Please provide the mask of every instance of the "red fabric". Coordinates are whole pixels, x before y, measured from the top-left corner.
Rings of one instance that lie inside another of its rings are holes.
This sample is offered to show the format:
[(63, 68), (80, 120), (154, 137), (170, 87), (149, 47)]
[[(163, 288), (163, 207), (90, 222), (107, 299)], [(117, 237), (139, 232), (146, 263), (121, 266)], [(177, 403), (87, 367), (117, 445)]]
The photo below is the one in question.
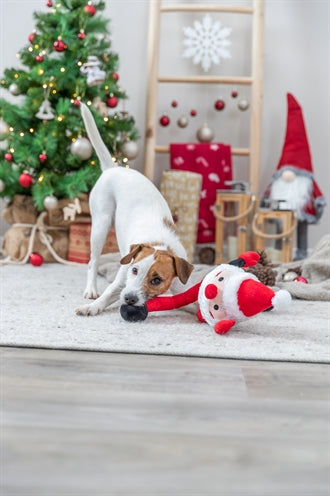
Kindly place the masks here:
[(235, 324), (236, 323), (235, 320), (222, 320), (218, 322), (217, 322), (214, 327), (214, 331), (218, 334), (224, 334), (228, 332)]
[(303, 115), (301, 107), (295, 99), (292, 94), (288, 93), (287, 96), (287, 119), (286, 134), (282, 152), (277, 169), (279, 169), (285, 166), (291, 166), (308, 172), (313, 173), (312, 163), (308, 138), (306, 133)]
[(215, 241), (215, 218), (212, 209), (216, 201), (216, 190), (229, 188), (225, 185), (225, 181), (232, 180), (232, 169), (231, 150), (230, 146), (218, 143), (193, 143), (189, 144), (170, 144), (170, 161), (172, 169), (188, 171), (199, 173), (203, 176), (200, 201), (197, 243), (207, 243)]
[(260, 256), (257, 252), (249, 251), (247, 252), (242, 253), (244, 254), (240, 254), (238, 258), (242, 258), (243, 259), (245, 263), (244, 267), (249, 267), (253, 266), (257, 264), (260, 258)]
[(182, 307), (194, 302), (198, 300), (198, 294), (201, 283), (201, 281), (184, 292), (173, 296), (164, 296), (156, 297), (146, 302), (148, 312), (160, 311), (165, 310), (170, 310)]
[(242, 282), (238, 290), (237, 295), (237, 303), (239, 308), (243, 314), (247, 317), (251, 317), (272, 307), (272, 299), (275, 295), (274, 291), (267, 286), (258, 281), (247, 279)]

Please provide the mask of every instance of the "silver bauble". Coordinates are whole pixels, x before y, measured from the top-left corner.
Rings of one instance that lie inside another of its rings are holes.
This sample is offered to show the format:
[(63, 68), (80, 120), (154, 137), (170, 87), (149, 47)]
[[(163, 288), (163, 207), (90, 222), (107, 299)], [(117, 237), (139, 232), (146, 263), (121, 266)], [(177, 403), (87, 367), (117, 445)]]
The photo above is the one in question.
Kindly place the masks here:
[(43, 204), (46, 210), (51, 210), (55, 209), (58, 205), (58, 199), (53, 195), (49, 195), (44, 198)]
[(238, 104), (238, 108), (242, 111), (244, 111), (248, 109), (249, 107), (249, 103), (247, 99), (244, 98), (240, 100)]
[(134, 159), (138, 156), (139, 150), (137, 143), (133, 141), (128, 140), (123, 145), (122, 144), (121, 151), (125, 157), (129, 160), (133, 160)]
[(9, 90), (12, 95), (16, 96), (20, 94), (20, 90), (17, 84), (15, 83), (13, 83), (9, 86)]
[(90, 142), (87, 138), (82, 137), (78, 137), (71, 145), (70, 150), (73, 155), (78, 155), (82, 160), (86, 160), (90, 158), (93, 152), (93, 150), (92, 146)]
[(2, 139), (6, 138), (9, 132), (9, 125), (2, 119), (0, 119), (0, 139)]
[(209, 124), (204, 123), (202, 127), (197, 131), (197, 139), (201, 142), (211, 142), (214, 137), (214, 131), (207, 125)]
[(287, 271), (283, 276), (283, 281), (287, 282), (291, 282), (295, 280), (297, 276), (297, 273), (293, 271)]
[(1, 178), (0, 180), (0, 193), (1, 193), (3, 192), (5, 188), (5, 184), (3, 180)]
[(182, 128), (183, 128), (187, 127), (189, 122), (186, 116), (182, 115), (177, 121), (177, 125)]

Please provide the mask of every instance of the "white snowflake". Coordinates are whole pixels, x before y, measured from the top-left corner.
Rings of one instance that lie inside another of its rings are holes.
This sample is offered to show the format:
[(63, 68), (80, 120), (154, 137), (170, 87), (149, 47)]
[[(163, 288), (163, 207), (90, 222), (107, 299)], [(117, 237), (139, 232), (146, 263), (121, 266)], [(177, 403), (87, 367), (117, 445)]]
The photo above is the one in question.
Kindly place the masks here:
[(231, 46), (231, 42), (228, 38), (232, 30), (230, 27), (222, 27), (220, 21), (214, 22), (209, 14), (206, 14), (202, 21), (194, 21), (194, 27), (184, 27), (183, 30), (186, 37), (183, 42), (184, 46), (188, 48), (184, 49), (183, 58), (193, 58), (193, 64), (199, 64), (199, 62), (206, 73), (210, 68), (212, 64), (219, 64), (221, 58), (226, 59), (231, 58), (231, 54), (227, 47)]

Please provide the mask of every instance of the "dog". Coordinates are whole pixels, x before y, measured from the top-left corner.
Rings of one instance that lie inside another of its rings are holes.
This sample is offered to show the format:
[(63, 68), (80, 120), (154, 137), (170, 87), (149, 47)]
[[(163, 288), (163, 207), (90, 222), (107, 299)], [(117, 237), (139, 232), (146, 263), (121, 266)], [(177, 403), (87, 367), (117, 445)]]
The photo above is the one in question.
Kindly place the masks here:
[[(188, 262), (186, 252), (177, 234), (170, 210), (165, 200), (155, 185), (138, 171), (116, 165), (100, 135), (91, 112), (85, 104), (81, 104), (81, 112), (87, 133), (100, 161), (102, 173), (92, 190), (90, 196), (90, 210), (92, 219), (91, 240), (91, 253), (88, 268), (87, 282), (84, 297), (96, 300), (75, 310), (78, 315), (95, 315), (102, 312), (106, 307), (120, 299), (121, 303), (132, 305), (142, 305), (148, 300), (169, 290), (174, 294), (181, 292), (188, 280), (194, 266)], [(114, 223), (117, 241), (121, 256), (120, 267), (113, 282), (106, 288), (102, 295), (98, 297), (96, 284), (98, 263), (108, 232)]]

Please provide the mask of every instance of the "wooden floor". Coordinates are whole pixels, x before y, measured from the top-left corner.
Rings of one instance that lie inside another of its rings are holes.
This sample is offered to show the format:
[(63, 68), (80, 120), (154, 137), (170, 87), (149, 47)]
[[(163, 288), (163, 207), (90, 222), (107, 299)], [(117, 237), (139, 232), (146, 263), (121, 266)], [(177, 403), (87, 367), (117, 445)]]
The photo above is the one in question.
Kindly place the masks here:
[(1, 348), (1, 467), (1, 496), (170, 496), (242, 496), (329, 496), (329, 367), (323, 364), (303, 364), (137, 355)]

